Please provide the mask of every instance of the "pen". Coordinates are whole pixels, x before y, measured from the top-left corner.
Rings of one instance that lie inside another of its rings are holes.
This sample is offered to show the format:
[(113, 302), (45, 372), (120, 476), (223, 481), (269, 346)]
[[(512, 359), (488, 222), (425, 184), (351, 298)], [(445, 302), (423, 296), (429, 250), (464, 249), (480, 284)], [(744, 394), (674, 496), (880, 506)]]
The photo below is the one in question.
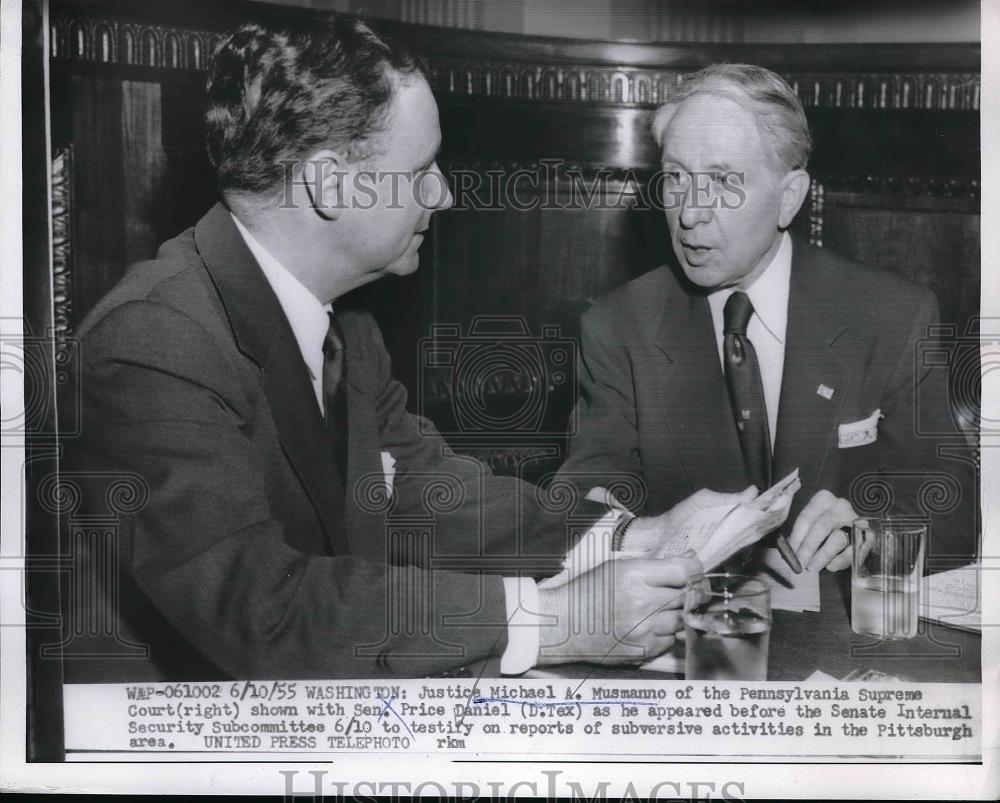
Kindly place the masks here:
[(775, 544), (782, 557), (795, 574), (800, 574), (802, 571), (802, 566), (795, 553), (790, 546), (783, 533), (776, 533)]

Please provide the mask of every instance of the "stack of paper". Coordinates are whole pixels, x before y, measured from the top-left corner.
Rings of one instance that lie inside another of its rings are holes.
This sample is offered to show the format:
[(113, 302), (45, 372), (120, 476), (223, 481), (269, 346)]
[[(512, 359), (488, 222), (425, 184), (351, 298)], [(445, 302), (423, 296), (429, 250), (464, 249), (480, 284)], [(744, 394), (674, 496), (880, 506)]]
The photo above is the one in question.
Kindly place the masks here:
[(921, 617), (948, 626), (981, 631), (981, 608), (979, 600), (979, 589), (982, 568), (978, 563), (923, 578), (921, 601)]
[(787, 565), (776, 548), (768, 548), (764, 554), (765, 569), (755, 576), (769, 586), (771, 591), (770, 601), (772, 610), (782, 610), (798, 612), (806, 611), (819, 612), (821, 608), (819, 577), (818, 572), (804, 570), (801, 574), (795, 575)]

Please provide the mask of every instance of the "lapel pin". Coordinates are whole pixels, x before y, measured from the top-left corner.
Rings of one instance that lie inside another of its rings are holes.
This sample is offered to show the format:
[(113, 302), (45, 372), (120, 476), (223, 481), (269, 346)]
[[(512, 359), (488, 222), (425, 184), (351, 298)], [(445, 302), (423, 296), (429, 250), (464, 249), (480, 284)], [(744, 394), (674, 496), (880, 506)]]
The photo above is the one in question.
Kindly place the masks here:
[(834, 389), (829, 387), (824, 384), (820, 384), (817, 389), (817, 394), (828, 400), (830, 400), (834, 394)]
[(751, 416), (751, 410), (747, 409), (742, 409), (741, 412), (742, 416), (744, 420), (749, 420)]

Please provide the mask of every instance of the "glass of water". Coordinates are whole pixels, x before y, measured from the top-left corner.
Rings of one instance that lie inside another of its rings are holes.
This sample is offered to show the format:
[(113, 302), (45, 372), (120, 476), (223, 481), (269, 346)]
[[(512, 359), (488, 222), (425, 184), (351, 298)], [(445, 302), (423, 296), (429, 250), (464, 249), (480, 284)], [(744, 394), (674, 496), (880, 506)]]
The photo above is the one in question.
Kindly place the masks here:
[(914, 638), (918, 629), (919, 589), (923, 573), (927, 534), (927, 523), (899, 518), (857, 519), (852, 528), (852, 554), (851, 625), (854, 633), (894, 640)]
[(689, 584), (686, 592), (684, 613), (685, 633), (685, 679), (720, 680), (766, 680), (768, 647), (771, 624), (769, 589), (763, 582), (743, 575), (721, 573), (705, 575)]

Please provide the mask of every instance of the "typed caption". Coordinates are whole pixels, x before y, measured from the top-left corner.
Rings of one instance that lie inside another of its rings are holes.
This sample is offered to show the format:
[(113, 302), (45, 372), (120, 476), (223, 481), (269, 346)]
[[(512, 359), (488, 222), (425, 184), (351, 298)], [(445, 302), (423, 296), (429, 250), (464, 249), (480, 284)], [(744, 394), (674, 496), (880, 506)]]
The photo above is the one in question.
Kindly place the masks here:
[(137, 761), (155, 754), (158, 760), (187, 760), (196, 755), (222, 761), (251, 756), (256, 760), (283, 760), (293, 754), (317, 757), (347, 753), (396, 753), (483, 756), (488, 754), (688, 757), (734, 755), (782, 760), (833, 756), (969, 762), (981, 760), (981, 699), (979, 686), (955, 684), (855, 683), (774, 683), (586, 680), (506, 681), (439, 680), (373, 681), (240, 681), (232, 682), (69, 685), (64, 688), (67, 759), (134, 756)]

